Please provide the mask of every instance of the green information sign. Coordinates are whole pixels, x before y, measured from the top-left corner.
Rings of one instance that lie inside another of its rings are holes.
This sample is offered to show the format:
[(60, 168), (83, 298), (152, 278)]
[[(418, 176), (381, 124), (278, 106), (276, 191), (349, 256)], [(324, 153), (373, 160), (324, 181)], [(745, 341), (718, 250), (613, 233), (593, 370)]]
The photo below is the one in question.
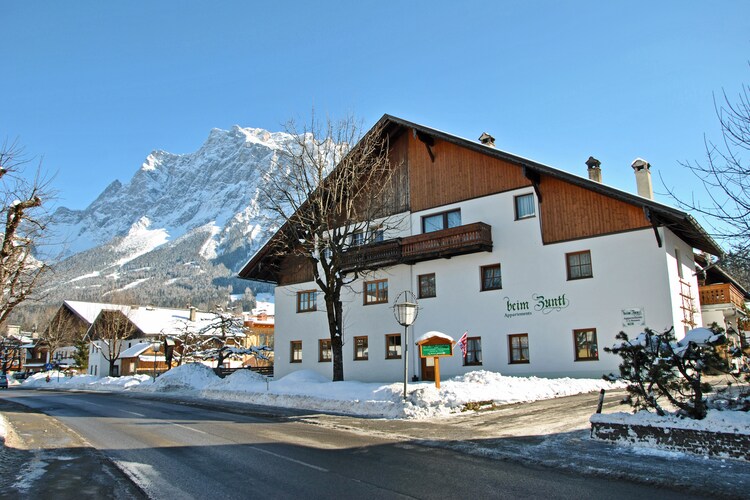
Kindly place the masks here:
[(452, 353), (450, 344), (439, 344), (435, 345), (421, 345), (421, 357), (442, 356), (450, 356)]

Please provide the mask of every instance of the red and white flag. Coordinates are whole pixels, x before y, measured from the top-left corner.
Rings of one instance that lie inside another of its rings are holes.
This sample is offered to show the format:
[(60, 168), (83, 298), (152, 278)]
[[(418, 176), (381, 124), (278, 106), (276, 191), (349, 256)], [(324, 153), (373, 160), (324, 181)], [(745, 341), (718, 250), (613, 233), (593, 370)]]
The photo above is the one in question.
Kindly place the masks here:
[(462, 351), (463, 357), (466, 357), (467, 351), (468, 337), (468, 331), (467, 331), (463, 333), (463, 334), (460, 338), (457, 343)]

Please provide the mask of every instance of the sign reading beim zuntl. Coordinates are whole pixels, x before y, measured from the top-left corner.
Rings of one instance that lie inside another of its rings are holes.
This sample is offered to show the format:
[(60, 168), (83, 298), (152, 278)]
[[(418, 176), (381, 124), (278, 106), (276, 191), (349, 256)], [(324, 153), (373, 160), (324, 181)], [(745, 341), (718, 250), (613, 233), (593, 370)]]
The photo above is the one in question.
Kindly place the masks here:
[(570, 301), (566, 298), (566, 294), (562, 294), (555, 297), (552, 297), (539, 294), (532, 294), (531, 300), (514, 300), (508, 297), (504, 297), (505, 305), (505, 318), (511, 318), (521, 316), (530, 316), (536, 313), (548, 314), (551, 312), (558, 312), (566, 308), (570, 305)]

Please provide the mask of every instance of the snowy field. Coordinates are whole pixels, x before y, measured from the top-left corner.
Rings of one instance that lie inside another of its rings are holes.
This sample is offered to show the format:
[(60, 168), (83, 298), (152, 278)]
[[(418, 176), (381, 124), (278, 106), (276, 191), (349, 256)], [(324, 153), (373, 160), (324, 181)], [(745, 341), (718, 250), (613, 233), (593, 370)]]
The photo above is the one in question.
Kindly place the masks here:
[(403, 400), (403, 383), (366, 383), (353, 381), (333, 382), (312, 371), (299, 371), (275, 381), (247, 370), (240, 370), (221, 380), (210, 368), (200, 364), (188, 364), (171, 370), (158, 377), (155, 382), (147, 375), (99, 378), (89, 375), (78, 375), (70, 378), (56, 372), (50, 372), (50, 382), (46, 381), (47, 372), (34, 375), (23, 383), (23, 388), (37, 388), (166, 393), (175, 396), (182, 395), (210, 400), (233, 401), (262, 405), (315, 410), (370, 417), (423, 419), (447, 417), (461, 413), (466, 404), (491, 401), (497, 404), (526, 402), (615, 388), (616, 386), (602, 380), (565, 378), (551, 379), (532, 377), (511, 377), (488, 371), (475, 371), (459, 377), (441, 381), (441, 390), (436, 389), (433, 382), (409, 383), (407, 402)]

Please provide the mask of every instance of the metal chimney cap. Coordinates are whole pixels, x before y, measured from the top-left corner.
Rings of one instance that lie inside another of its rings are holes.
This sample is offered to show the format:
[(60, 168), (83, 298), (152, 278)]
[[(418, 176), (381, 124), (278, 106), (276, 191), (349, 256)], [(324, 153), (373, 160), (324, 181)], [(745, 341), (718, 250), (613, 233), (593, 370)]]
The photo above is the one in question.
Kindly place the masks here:
[(650, 163), (645, 160), (641, 158), (637, 158), (632, 162), (631, 166), (635, 171), (639, 171), (644, 169), (649, 170), (650, 170)]
[(494, 148), (495, 138), (489, 134), (485, 132), (483, 132), (479, 138), (478, 140), (484, 145), (493, 146)]
[(592, 156), (591, 155), (585, 163), (588, 167), (589, 168), (600, 168), (601, 164), (601, 162), (597, 159)]

